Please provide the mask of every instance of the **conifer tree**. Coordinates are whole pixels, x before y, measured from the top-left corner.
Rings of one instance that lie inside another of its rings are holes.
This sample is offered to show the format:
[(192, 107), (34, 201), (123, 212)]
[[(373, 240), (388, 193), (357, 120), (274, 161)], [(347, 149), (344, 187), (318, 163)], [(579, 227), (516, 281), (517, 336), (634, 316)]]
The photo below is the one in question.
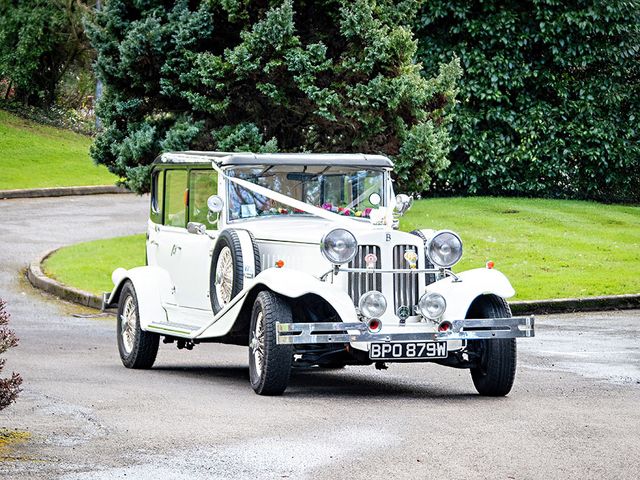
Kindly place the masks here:
[(416, 0), (243, 1), (239, 0), (163, 1), (106, 0), (87, 30), (97, 54), (97, 73), (106, 88), (97, 112), (104, 126), (91, 151), (94, 159), (125, 179), (125, 185), (140, 193), (148, 189), (149, 164), (162, 151), (187, 149), (268, 152), (356, 152), (389, 154), (395, 161), (399, 188), (417, 193), (427, 188), (432, 175), (446, 166), (450, 140), (448, 134), (460, 71), (457, 59), (442, 64), (435, 76), (426, 79), (415, 59), (417, 44), (410, 29), (421, 2)]

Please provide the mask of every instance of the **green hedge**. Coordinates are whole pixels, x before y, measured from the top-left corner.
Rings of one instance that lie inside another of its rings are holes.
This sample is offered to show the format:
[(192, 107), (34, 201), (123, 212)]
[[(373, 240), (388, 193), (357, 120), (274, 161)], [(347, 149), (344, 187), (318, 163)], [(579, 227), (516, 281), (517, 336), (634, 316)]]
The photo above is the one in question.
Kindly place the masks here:
[(464, 69), (460, 104), (452, 134), (454, 144), (450, 167), (435, 180), (436, 191), (445, 193), (525, 195), (595, 199), (609, 201), (640, 202), (640, 3), (636, 0), (568, 0), (508, 1), (427, 1), (418, 20), (419, 56), (427, 72), (435, 72), (439, 63), (458, 55)]

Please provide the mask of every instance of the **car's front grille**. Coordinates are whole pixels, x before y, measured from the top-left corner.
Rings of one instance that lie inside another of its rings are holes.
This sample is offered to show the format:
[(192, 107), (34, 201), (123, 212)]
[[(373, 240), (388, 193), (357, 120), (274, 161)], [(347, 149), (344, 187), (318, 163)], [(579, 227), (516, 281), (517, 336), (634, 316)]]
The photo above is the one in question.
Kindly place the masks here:
[[(382, 292), (382, 274), (378, 273), (350, 273), (348, 277), (348, 289), (350, 297), (353, 299), (355, 305), (357, 306), (361, 296), (368, 291), (375, 290)], [(369, 254), (374, 254), (377, 259), (374, 267), (379, 270), (381, 266), (380, 247), (373, 245), (360, 245), (356, 257), (347, 265), (351, 268), (366, 268), (365, 256)]]
[[(418, 303), (419, 287), (419, 279), (418, 275), (410, 273), (394, 274), (394, 300), (395, 310), (397, 311), (399, 307), (404, 306), (409, 307), (411, 315), (413, 315), (413, 307)], [(407, 251), (412, 251), (418, 254), (418, 250), (416, 246), (412, 245), (396, 245), (393, 250), (393, 269), (405, 269), (409, 270), (410, 266), (404, 256)], [(420, 268), (419, 260), (416, 268)]]
[[(436, 280), (436, 275), (433, 273), (429, 273), (425, 274), (425, 285), (429, 285), (435, 282)], [(433, 269), (434, 267), (433, 263), (428, 259), (428, 256), (426, 259), (425, 269)]]
[[(407, 269), (407, 273), (399, 273), (393, 274), (393, 287), (394, 313), (402, 306), (409, 307), (410, 316), (414, 314), (414, 306), (418, 304), (420, 275), (409, 272), (410, 266), (404, 256), (407, 251), (412, 251), (419, 255), (418, 247), (414, 245), (397, 245), (393, 248), (392, 268), (397, 269)], [(348, 292), (356, 307), (362, 295), (368, 291), (375, 290), (382, 292), (382, 273), (348, 273)], [(366, 268), (365, 256), (372, 253), (377, 257), (375, 268), (380, 269), (382, 264), (381, 260), (380, 247), (373, 245), (360, 245), (356, 257), (348, 264), (348, 268)], [(421, 267), (423, 261), (418, 255), (417, 268), (433, 268), (427, 258), (425, 267)], [(426, 285), (435, 282), (435, 274), (425, 274)]]

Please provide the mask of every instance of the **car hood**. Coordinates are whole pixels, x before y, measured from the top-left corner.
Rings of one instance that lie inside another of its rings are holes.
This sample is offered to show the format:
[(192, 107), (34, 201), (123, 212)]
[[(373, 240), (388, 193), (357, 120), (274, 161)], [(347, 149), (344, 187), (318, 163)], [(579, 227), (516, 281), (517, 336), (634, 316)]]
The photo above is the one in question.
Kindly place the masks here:
[(316, 217), (308, 216), (295, 218), (289, 217), (271, 217), (232, 223), (227, 228), (245, 229), (251, 232), (258, 241), (278, 241), (302, 243), (319, 244), (323, 236), (334, 228), (346, 228), (355, 233), (357, 232), (371, 230), (372, 226), (369, 222), (354, 220), (349, 224), (341, 224)]

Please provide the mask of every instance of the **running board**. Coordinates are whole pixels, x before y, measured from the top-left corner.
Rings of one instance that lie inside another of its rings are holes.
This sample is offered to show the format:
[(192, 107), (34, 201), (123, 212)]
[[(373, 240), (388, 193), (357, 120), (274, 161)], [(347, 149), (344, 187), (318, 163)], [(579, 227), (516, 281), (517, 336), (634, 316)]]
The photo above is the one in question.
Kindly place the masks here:
[(175, 323), (166, 323), (150, 323), (146, 329), (153, 332), (171, 336), (186, 338), (193, 338), (193, 334), (201, 328), (197, 326)]

